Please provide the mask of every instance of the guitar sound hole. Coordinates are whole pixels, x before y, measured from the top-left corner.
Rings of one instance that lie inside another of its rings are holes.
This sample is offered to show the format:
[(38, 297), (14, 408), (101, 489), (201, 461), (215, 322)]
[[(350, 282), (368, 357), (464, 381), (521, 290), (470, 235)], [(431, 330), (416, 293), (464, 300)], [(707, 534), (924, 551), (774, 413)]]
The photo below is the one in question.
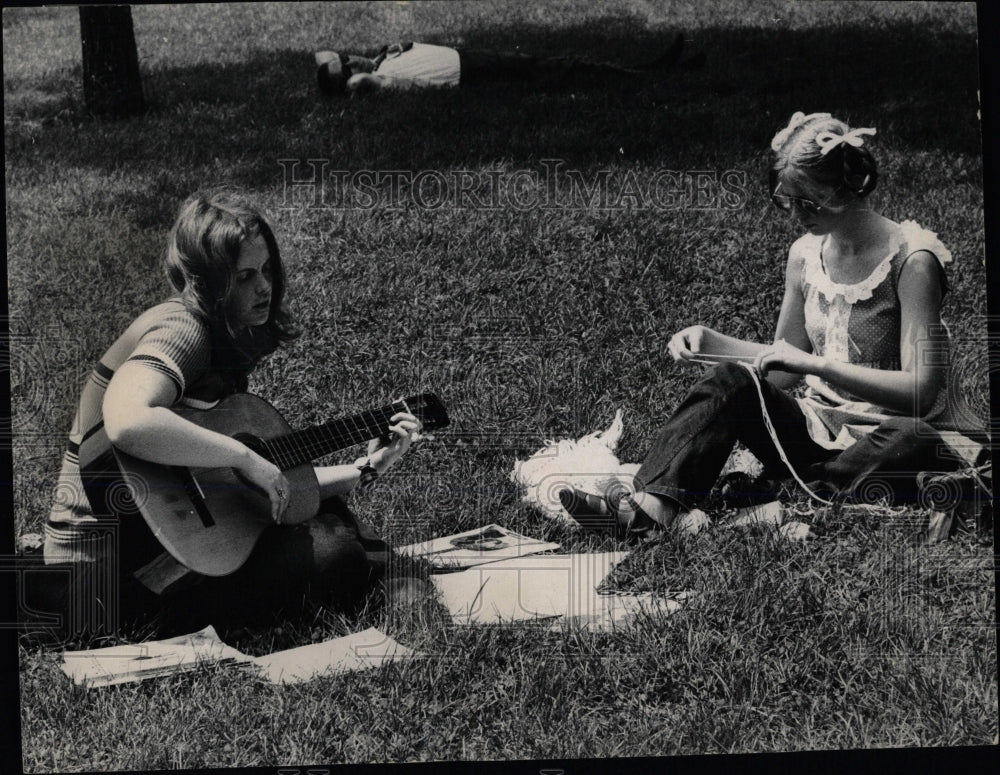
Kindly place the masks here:
[(265, 452), (265, 445), (262, 439), (252, 434), (246, 433), (235, 434), (234, 438), (242, 443), (256, 453), (266, 457)]

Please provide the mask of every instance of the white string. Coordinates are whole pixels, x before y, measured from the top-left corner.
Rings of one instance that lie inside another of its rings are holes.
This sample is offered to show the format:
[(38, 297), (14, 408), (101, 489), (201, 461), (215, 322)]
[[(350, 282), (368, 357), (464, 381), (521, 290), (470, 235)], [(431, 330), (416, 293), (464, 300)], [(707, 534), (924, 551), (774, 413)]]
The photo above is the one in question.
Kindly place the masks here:
[(745, 367), (751, 376), (758, 393), (763, 420), (775, 447), (781, 459), (797, 482), (810, 497), (826, 505), (833, 505), (832, 501), (822, 498), (812, 491), (801, 479), (790, 462), (779, 440), (767, 409), (761, 383), (756, 368), (752, 365), (744, 362), (740, 364)]
[[(758, 393), (763, 420), (775, 447), (781, 459), (797, 482), (810, 497), (826, 505), (833, 505), (833, 502), (820, 497), (813, 492), (801, 479), (789, 461), (779, 440), (766, 406), (763, 392), (758, 373), (753, 365), (743, 362), (742, 364), (750, 374)], [(980, 476), (981, 472), (991, 467), (987, 464), (979, 467), (970, 467), (965, 471), (956, 474), (967, 473), (971, 475), (983, 491), (992, 499), (992, 488), (988, 487)], [(855, 504), (856, 507), (871, 509), (879, 509), (872, 504)]]

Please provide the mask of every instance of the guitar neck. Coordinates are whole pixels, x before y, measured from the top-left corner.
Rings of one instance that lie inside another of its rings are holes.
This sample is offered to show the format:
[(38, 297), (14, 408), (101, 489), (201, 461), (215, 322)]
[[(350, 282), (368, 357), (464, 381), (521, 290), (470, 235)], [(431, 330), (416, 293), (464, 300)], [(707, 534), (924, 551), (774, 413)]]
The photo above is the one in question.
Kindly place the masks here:
[(312, 461), (329, 453), (360, 444), (385, 434), (389, 427), (389, 419), (399, 411), (405, 411), (405, 407), (392, 404), (383, 407), (293, 432), (264, 441), (262, 454), (284, 471)]

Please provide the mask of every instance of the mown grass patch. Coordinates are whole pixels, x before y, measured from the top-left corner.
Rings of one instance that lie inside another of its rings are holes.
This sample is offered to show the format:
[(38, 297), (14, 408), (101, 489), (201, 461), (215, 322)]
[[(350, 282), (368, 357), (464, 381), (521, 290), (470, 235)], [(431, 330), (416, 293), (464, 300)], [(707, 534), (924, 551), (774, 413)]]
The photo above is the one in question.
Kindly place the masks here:
[[(271, 210), (288, 268), (293, 306), (307, 333), (261, 367), (251, 384), (298, 426), (426, 389), (442, 394), (454, 426), (421, 446), (367, 498), (351, 505), (396, 544), (495, 522), (562, 543), (566, 552), (621, 549), (613, 538), (577, 534), (528, 510), (507, 478), (514, 462), (553, 437), (577, 436), (607, 426), (618, 407), (626, 413), (621, 459), (640, 460), (651, 436), (694, 377), (673, 367), (663, 348), (671, 332), (696, 320), (751, 339), (769, 337), (778, 313), (785, 252), (797, 233), (766, 202), (767, 143), (793, 110), (828, 110), (880, 131), (875, 140), (885, 183), (877, 193), (883, 213), (935, 229), (956, 257), (946, 309), (967, 396), (981, 411), (986, 405), (985, 273), (974, 15), (969, 5), (852, 3), (678, 4), (669, 7), (622, 4), (264, 4), (133, 9), (149, 112), (133, 120), (100, 124), (81, 112), (78, 27), (74, 8), (4, 9), (4, 66), (8, 265), (14, 423), (15, 531), (37, 531), (46, 512), (81, 380), (94, 361), (132, 317), (167, 291), (157, 265), (178, 201), (202, 185), (226, 183), (247, 189)], [(720, 527), (635, 550), (612, 578), (626, 592), (691, 590), (698, 595), (673, 617), (644, 616), (615, 633), (546, 632), (537, 627), (445, 627), (439, 610), (368, 609), (352, 619), (316, 610), (301, 621), (229, 635), (242, 650), (259, 654), (378, 625), (430, 654), (423, 662), (278, 689), (228, 669), (87, 692), (69, 686), (53, 653), (25, 643), (20, 655), (25, 770), (159, 769), (324, 762), (531, 759), (985, 744), (996, 736), (997, 702), (993, 553), (969, 539), (926, 548), (912, 543), (920, 514), (847, 510), (819, 519), (824, 533), (808, 544), (788, 543), (765, 530), (735, 531)], [(320, 46), (370, 48), (400, 37), (641, 62), (662, 49), (680, 29), (708, 63), (638, 92), (592, 90), (546, 95), (511, 86), (474, 94), (448, 92), (327, 101), (316, 94), (311, 52)], [(419, 207), (405, 196), (395, 208), (309, 207), (311, 191), (286, 192), (283, 160), (327, 159), (329, 170), (423, 170), (511, 181), (520, 169), (543, 180), (545, 159), (558, 159), (590, 184), (605, 171), (611, 191), (629, 175), (645, 191), (660, 170), (740, 173), (738, 207), (613, 208)]]

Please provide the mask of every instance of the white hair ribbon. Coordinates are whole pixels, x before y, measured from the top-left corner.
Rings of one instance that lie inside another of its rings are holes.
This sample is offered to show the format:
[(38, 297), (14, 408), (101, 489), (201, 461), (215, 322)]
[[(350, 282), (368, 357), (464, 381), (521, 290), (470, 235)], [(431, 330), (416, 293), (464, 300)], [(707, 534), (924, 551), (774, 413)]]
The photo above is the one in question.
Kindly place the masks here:
[(808, 121), (821, 118), (828, 119), (832, 117), (830, 113), (814, 113), (806, 115), (800, 111), (793, 114), (787, 126), (776, 134), (771, 142), (771, 149), (776, 152), (780, 151), (791, 135), (795, 130)]
[(818, 133), (816, 137), (816, 142), (820, 149), (821, 155), (825, 156), (834, 148), (844, 143), (859, 148), (864, 144), (863, 135), (875, 135), (877, 131), (873, 128), (858, 128), (849, 131), (842, 135), (827, 131)]

